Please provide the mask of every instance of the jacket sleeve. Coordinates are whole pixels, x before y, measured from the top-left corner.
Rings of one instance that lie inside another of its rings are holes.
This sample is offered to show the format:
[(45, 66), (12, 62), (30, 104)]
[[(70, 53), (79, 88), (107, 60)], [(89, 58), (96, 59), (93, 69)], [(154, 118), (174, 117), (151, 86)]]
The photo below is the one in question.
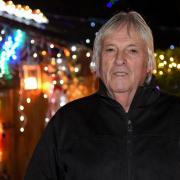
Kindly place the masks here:
[(37, 146), (36, 147), (32, 157), (29, 163), (25, 176), (24, 180), (62, 180), (63, 178), (63, 172), (62, 174), (61, 169), (58, 165), (58, 156), (57, 147), (56, 143), (57, 143), (56, 139), (57, 139), (55, 131), (54, 118), (52, 118), (52, 119), (47, 126)]

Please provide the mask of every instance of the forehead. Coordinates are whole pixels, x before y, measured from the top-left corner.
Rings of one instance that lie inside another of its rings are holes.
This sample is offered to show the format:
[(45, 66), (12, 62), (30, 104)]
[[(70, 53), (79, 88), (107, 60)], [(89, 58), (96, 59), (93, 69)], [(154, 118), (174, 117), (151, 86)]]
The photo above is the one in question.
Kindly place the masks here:
[(114, 27), (113, 27), (107, 30), (104, 34), (103, 40), (104, 38), (105, 42), (107, 40), (124, 40), (122, 39), (126, 40), (130, 39), (136, 41), (144, 41), (141, 34), (140, 35), (140, 31), (139, 33), (136, 27), (135, 29), (135, 27), (131, 25), (132, 26), (124, 25), (125, 26), (121, 25), (120, 26)]

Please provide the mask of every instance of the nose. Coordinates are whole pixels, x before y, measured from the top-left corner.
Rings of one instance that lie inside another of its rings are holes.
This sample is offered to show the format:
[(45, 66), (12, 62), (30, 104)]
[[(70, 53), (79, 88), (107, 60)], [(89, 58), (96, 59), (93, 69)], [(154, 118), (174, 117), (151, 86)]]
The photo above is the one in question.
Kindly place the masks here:
[(116, 58), (115, 59), (115, 63), (118, 65), (122, 65), (126, 63), (126, 58), (124, 53), (122, 52), (117, 52)]

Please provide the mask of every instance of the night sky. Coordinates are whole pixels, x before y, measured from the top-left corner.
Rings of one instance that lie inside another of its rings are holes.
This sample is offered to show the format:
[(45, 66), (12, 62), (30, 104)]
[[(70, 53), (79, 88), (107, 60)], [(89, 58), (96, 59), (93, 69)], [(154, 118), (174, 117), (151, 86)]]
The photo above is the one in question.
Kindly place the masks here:
[(111, 0), (114, 4), (111, 9), (106, 7), (108, 0), (52, 0), (15, 0), (12, 2), (17, 3), (26, 4), (33, 8), (40, 8), (45, 14), (50, 13), (68, 16), (78, 17), (82, 17), (86, 18), (91, 17), (104, 18), (108, 18), (112, 15), (120, 10), (135, 10), (140, 12), (146, 19), (150, 24), (155, 25), (178, 26), (180, 26), (180, 0), (170, 0), (172, 1), (164, 0)]
[[(145, 19), (152, 29), (155, 37), (155, 45), (158, 42), (162, 43), (157, 46), (167, 46), (171, 41), (176, 43), (179, 47), (180, 43), (180, 0), (170, 0), (172, 1), (164, 0), (95, 0), (37, 0), (15, 0), (13, 1), (15, 4), (19, 3), (23, 5), (29, 5), (33, 9), (41, 9), (44, 14), (48, 16), (54, 14), (67, 17), (78, 18), (90, 18), (105, 19), (105, 20), (109, 18), (117, 12), (121, 10), (127, 11), (128, 10), (135, 10), (141, 13), (141, 14)], [(110, 1), (114, 3), (111, 8), (107, 8), (106, 4)]]

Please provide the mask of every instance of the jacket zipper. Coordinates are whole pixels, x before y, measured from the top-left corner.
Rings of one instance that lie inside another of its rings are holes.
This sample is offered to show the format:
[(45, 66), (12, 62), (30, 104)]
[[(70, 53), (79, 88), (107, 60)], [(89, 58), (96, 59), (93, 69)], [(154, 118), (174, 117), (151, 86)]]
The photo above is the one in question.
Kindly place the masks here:
[(132, 169), (131, 159), (132, 153), (132, 129), (133, 131), (132, 126), (132, 121), (129, 119), (127, 119), (127, 157), (128, 171), (127, 169), (128, 173), (128, 180), (132, 180), (131, 175), (132, 177), (132, 171), (131, 173)]

